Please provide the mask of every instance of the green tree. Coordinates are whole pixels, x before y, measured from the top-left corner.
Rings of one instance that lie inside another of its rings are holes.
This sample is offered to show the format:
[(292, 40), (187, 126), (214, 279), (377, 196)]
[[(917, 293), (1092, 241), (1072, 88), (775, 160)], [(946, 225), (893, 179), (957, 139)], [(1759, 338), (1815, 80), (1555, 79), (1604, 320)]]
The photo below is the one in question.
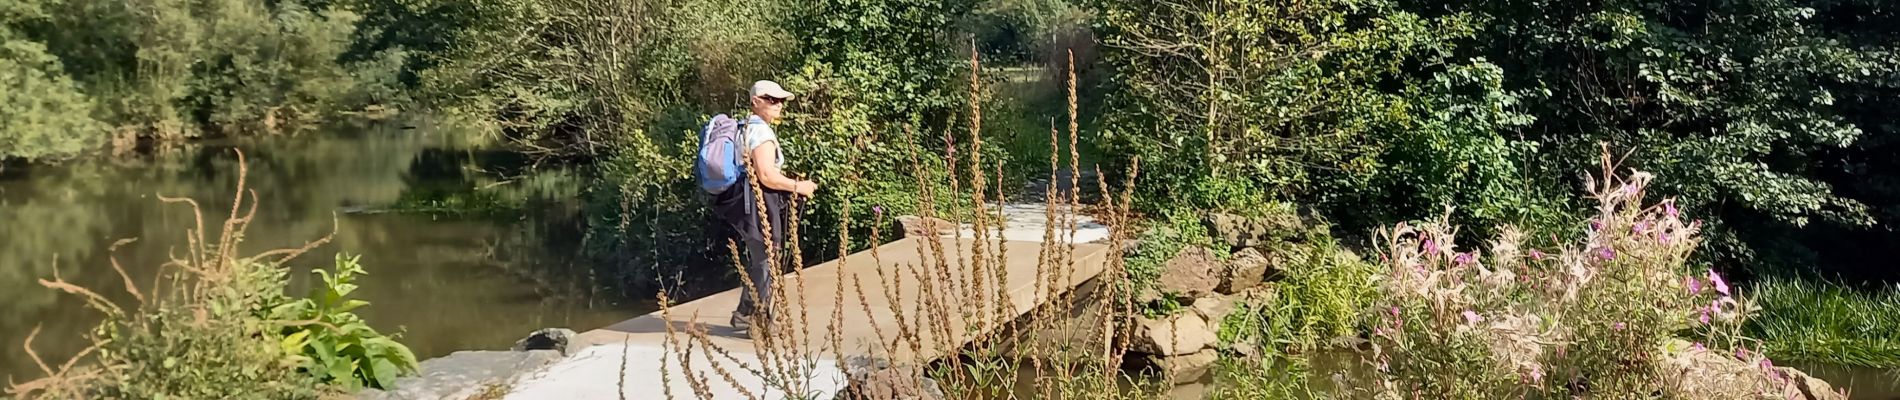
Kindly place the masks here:
[(1322, 186), (1363, 190), (1380, 167), (1379, 147), (1367, 140), (1371, 132), (1402, 127), (1413, 109), (1393, 87), (1424, 87), (1404, 71), (1444, 72), (1452, 39), (1470, 36), (1473, 26), (1464, 14), (1430, 18), (1403, 11), (1386, 1), (1251, 2), (1220, 0), (1100, 1), (1097, 34), (1104, 42), (1103, 59), (1113, 71), (1103, 136), (1112, 171), (1121, 171), (1135, 157), (1142, 158), (1145, 184), (1139, 188), (1149, 207), (1246, 208), (1272, 197), (1320, 196)]
[(107, 134), (106, 126), (93, 118), (95, 105), (63, 71), (57, 59), (46, 53), (39, 43), (15, 38), (0, 25), (0, 126), (7, 127), (0, 130), (0, 160), (7, 158), (39, 159), (64, 156), (79, 152), (103, 142)]
[(1416, 3), (1407, 8), (1476, 14), (1485, 20), (1479, 34), (1461, 43), (1459, 54), (1493, 59), (1505, 72), (1502, 86), (1523, 92), (1523, 110), (1536, 121), (1512, 131), (1538, 145), (1538, 156), (1530, 159), (1549, 181), (1573, 180), (1575, 174), (1594, 170), (1598, 142), (1630, 151), (1631, 166), (1669, 176), (1658, 187), (1714, 222), (1707, 245), (1716, 258), (1752, 265), (1786, 263), (1806, 250), (1786, 238), (1813, 223), (1862, 228), (1876, 221), (1864, 200), (1845, 196), (1841, 186), (1822, 177), (1861, 174), (1854, 161), (1840, 157), (1875, 129), (1886, 133), (1885, 120), (1859, 111), (1877, 103), (1892, 106), (1900, 63), (1894, 63), (1894, 30), (1869, 27), (1878, 20), (1893, 21), (1892, 11), (1864, 1), (1748, 0), (1710, 3), (1650, 0), (1597, 2), (1531, 1)]

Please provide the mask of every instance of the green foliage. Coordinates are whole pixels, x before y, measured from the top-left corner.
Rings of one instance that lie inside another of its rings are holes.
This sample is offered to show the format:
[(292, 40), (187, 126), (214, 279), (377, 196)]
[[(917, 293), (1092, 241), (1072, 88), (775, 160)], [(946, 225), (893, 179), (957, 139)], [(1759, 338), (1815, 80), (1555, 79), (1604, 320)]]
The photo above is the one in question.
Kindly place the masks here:
[[(256, 201), (253, 194), (230, 206), (232, 213), (209, 229), (194, 201), (189, 215), (201, 223), (190, 229), (148, 286), (142, 286), (114, 259), (105, 281), (116, 287), (111, 298), (57, 276), (39, 280), (44, 289), (73, 295), (104, 317), (86, 336), (92, 346), (67, 360), (32, 359), (40, 365), (64, 365), (48, 376), (8, 386), (8, 393), (26, 399), (110, 398), (115, 399), (316, 399), (356, 387), (353, 380), (335, 387), (310, 367), (313, 360), (332, 361), (306, 354), (319, 345), (351, 359), (326, 365), (347, 374), (355, 370), (373, 376), (386, 385), (396, 368), (384, 369), (389, 363), (414, 369), (414, 358), (402, 346), (374, 333), (349, 311), (364, 304), (347, 298), (362, 271), (353, 258), (338, 258), (337, 274), (319, 273), (324, 282), (311, 299), (294, 301), (284, 294), (290, 269), (284, 264), (310, 248), (279, 249), (248, 256), (238, 254), (248, 225), (237, 210), (249, 209), (243, 200)], [(190, 199), (166, 199), (166, 203), (187, 203)], [(30, 337), (25, 346), (36, 346)]]
[(358, 287), (354, 282), (358, 276), (368, 274), (358, 262), (359, 257), (348, 257), (340, 254), (336, 257), (334, 273), (320, 269), (311, 272), (319, 277), (321, 285), (314, 288), (309, 298), (299, 299), (270, 307), (269, 313), (277, 319), (303, 322), (283, 329), (282, 349), (303, 361), (302, 370), (321, 382), (344, 384), (351, 392), (364, 387), (389, 389), (398, 376), (417, 373), (418, 363), (415, 355), (405, 346), (379, 333), (351, 311), (370, 303), (348, 297)]
[(1287, 245), (1272, 250), (1279, 257), (1284, 257), (1287, 262), (1275, 301), (1262, 306), (1271, 313), (1265, 320), (1266, 338), (1282, 340), (1262, 343), (1271, 346), (1282, 346), (1301, 351), (1307, 351), (1345, 339), (1357, 337), (1362, 331), (1361, 321), (1364, 311), (1379, 298), (1374, 277), (1378, 271), (1377, 267), (1342, 248), (1329, 236), (1321, 236), (1306, 243)]
[(1122, 170), (1134, 157), (1143, 160), (1143, 204), (1214, 208), (1238, 208), (1267, 199), (1322, 195), (1324, 184), (1352, 186), (1351, 181), (1380, 169), (1376, 149), (1368, 146), (1368, 134), (1400, 124), (1409, 111), (1400, 94), (1386, 88), (1394, 85), (1423, 86), (1421, 79), (1398, 74), (1409, 69), (1442, 70), (1451, 40), (1469, 36), (1474, 28), (1466, 14), (1428, 17), (1402, 11), (1387, 1), (1249, 2), (1222, 0), (1162, 1), (1099, 1), (1097, 36), (1104, 42), (1103, 60), (1113, 73), (1103, 136), (1111, 170)]
[(1657, 188), (1712, 222), (1705, 255), (1766, 271), (1775, 267), (1808, 268), (1814, 244), (1796, 240), (1810, 223), (1858, 228), (1877, 222), (1867, 200), (1892, 201), (1864, 190), (1869, 179), (1889, 172), (1857, 162), (1864, 141), (1889, 142), (1893, 134), (1891, 117), (1871, 110), (1893, 108), (1900, 75), (1893, 45), (1900, 35), (1890, 29), (1865, 29), (1873, 24), (1891, 24), (1894, 18), (1870, 1), (1747, 0), (1707, 4), (1660, 1), (1569, 2), (1536, 0), (1507, 2), (1406, 2), (1406, 8), (1473, 14), (1482, 20), (1478, 34), (1458, 44), (1457, 56), (1489, 59), (1503, 70), (1501, 86), (1518, 91), (1519, 111), (1534, 120), (1506, 136), (1537, 144), (1531, 154), (1518, 156), (1532, 180), (1553, 182), (1593, 169), (1598, 141), (1631, 150), (1632, 166), (1672, 177)]
[[(968, 19), (962, 23), (963, 30), (971, 33), (981, 54), (991, 62), (1020, 63), (1038, 61), (1044, 54), (1056, 54), (1065, 49), (1056, 49), (1056, 37), (1081, 29), (1088, 16), (1086, 10), (1067, 0), (985, 0), (978, 5)], [(1055, 64), (1061, 60), (1049, 59), (1043, 61)]]
[(1900, 368), (1900, 292), (1887, 288), (1859, 291), (1831, 284), (1820, 284), (1794, 279), (1772, 279), (1753, 283), (1749, 298), (1760, 309), (1759, 313), (1748, 321), (1746, 328), (1749, 336), (1759, 338), (1770, 356), (1783, 361), (1814, 361), (1880, 368)]
[(104, 144), (102, 124), (84, 120), (92, 117), (125, 133), (161, 138), (199, 137), (201, 130), (226, 134), (295, 130), (337, 111), (394, 101), (401, 97), (390, 87), (386, 62), (340, 63), (337, 58), (350, 46), (359, 18), (353, 11), (318, 1), (211, 0), (142, 0), (119, 2), (63, 0), (12, 0), (0, 6), (0, 40), (8, 49), (3, 57), (12, 94), (26, 96), (6, 101), (9, 114), (30, 110), (48, 115), (45, 121), (20, 119), (10, 134), (34, 135), (28, 148), (0, 149), (0, 157), (27, 157), (67, 153)]
[(94, 333), (101, 347), (96, 358), (105, 376), (79, 390), (95, 394), (84, 397), (157, 399), (161, 398), (316, 399), (320, 389), (316, 382), (297, 370), (296, 365), (277, 343), (279, 326), (256, 314), (261, 308), (282, 295), (284, 270), (281, 266), (246, 260), (235, 267), (230, 279), (173, 301), (156, 302), (136, 310), (108, 311), (106, 319)]
[(95, 106), (91, 99), (87, 98), (64, 72), (57, 59), (46, 53), (43, 46), (35, 42), (11, 39), (4, 26), (0, 26), (0, 125), (7, 128), (0, 131), (0, 158), (15, 157), (28, 159), (51, 158), (74, 154), (102, 142), (107, 132), (104, 125), (92, 117)]

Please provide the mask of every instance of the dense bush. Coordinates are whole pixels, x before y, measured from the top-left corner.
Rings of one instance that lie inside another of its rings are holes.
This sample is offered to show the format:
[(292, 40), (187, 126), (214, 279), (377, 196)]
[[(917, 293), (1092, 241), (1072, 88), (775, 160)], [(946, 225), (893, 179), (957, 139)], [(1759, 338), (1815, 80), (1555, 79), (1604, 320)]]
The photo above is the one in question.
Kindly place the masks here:
[(65, 74), (57, 59), (45, 53), (43, 46), (34, 42), (9, 39), (4, 27), (0, 27), (0, 126), (8, 127), (0, 132), (0, 158), (11, 157), (34, 159), (64, 156), (90, 148), (104, 141), (107, 135), (106, 126), (93, 118), (94, 105)]
[(1366, 137), (1379, 129), (1393, 129), (1407, 110), (1405, 100), (1389, 88), (1423, 84), (1398, 73), (1419, 68), (1442, 70), (1447, 64), (1448, 40), (1468, 36), (1474, 28), (1467, 15), (1428, 18), (1398, 10), (1388, 1), (1253, 2), (1197, 0), (1193, 1), (1100, 1), (1097, 34), (1105, 45), (1101, 58), (1112, 70), (1111, 93), (1102, 134), (1111, 166), (1141, 157), (1151, 178), (1141, 192), (1148, 207), (1244, 208), (1271, 198), (1315, 194), (1322, 185), (1347, 186), (1380, 168), (1375, 145)]
[[(1443, 221), (1419, 225), (1402, 224), (1380, 235), (1386, 246), (1380, 257), (1387, 268), (1380, 281), (1381, 302), (1369, 311), (1373, 363), (1381, 375), (1374, 391), (1392, 395), (1458, 398), (1608, 396), (1659, 394), (1668, 398), (1771, 398), (1783, 394), (1785, 380), (1738, 334), (1741, 323), (1752, 311), (1717, 274), (1690, 260), (1700, 240), (1698, 223), (1685, 221), (1672, 199), (1653, 204), (1644, 200), (1652, 176), (1638, 171), (1627, 177), (1606, 177), (1589, 185), (1600, 204), (1584, 238), (1547, 252), (1524, 244), (1523, 235), (1507, 229), (1483, 250), (1459, 251), (1454, 227)], [(1745, 385), (1693, 380), (1706, 365), (1678, 361), (1706, 353), (1751, 370), (1759, 360), (1762, 378)]]
[[(1774, 267), (1814, 268), (1813, 242), (1800, 240), (1809, 225), (1864, 227), (1876, 222), (1892, 224), (1891, 216), (1869, 212), (1870, 201), (1893, 202), (1877, 193), (1890, 183), (1872, 183), (1893, 170), (1879, 168), (1865, 156), (1894, 136), (1891, 113), (1872, 110), (1893, 109), (1900, 82), (1894, 11), (1877, 1), (1752, 0), (1714, 3), (1663, 1), (1573, 2), (1532, 0), (1499, 2), (1405, 2), (1403, 7), (1423, 13), (1461, 13), (1479, 17), (1478, 32), (1456, 45), (1455, 57), (1482, 57), (1502, 68), (1501, 86), (1520, 93), (1515, 110), (1531, 119), (1501, 135), (1535, 143), (1534, 152), (1516, 157), (1532, 180), (1558, 183), (1592, 167), (1597, 142), (1608, 142), (1630, 151), (1631, 165), (1673, 178), (1655, 188), (1711, 222), (1705, 255), (1761, 270)], [(1869, 244), (1891, 240), (1891, 233), (1855, 236)]]
[(194, 137), (206, 132), (228, 134), (295, 130), (337, 111), (390, 102), (400, 96), (389, 85), (387, 54), (378, 53), (359, 63), (339, 62), (339, 57), (351, 44), (359, 17), (347, 8), (316, 1), (211, 0), (144, 0), (117, 2), (62, 0), (10, 0), (0, 4), (0, 39), (10, 49), (0, 56), (18, 89), (0, 107), (59, 116), (57, 120), (9, 124), (8, 134), (41, 138), (34, 148), (0, 149), (0, 157), (24, 157), (71, 152), (105, 143), (98, 123), (79, 121), (89, 116), (128, 134), (161, 138)]

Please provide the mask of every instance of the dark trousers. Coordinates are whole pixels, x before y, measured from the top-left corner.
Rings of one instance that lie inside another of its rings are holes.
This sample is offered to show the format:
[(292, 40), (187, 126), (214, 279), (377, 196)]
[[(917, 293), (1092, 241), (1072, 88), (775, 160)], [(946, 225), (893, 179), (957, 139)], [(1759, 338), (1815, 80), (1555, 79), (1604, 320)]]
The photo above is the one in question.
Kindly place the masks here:
[[(787, 228), (787, 209), (792, 196), (790, 192), (761, 188), (764, 196), (765, 214), (771, 229), (771, 239), (769, 244), (761, 229), (755, 196), (748, 183), (743, 181), (713, 198), (713, 210), (736, 234), (744, 246), (746, 273), (754, 285), (752, 290), (741, 290), (743, 296), (736, 312), (740, 315), (753, 315), (762, 309), (769, 312), (772, 299), (771, 289), (773, 280), (780, 272), (772, 269), (767, 249), (768, 245), (777, 250), (783, 261), (789, 254), (789, 250), (784, 248)], [(753, 299), (755, 290), (759, 299)]]

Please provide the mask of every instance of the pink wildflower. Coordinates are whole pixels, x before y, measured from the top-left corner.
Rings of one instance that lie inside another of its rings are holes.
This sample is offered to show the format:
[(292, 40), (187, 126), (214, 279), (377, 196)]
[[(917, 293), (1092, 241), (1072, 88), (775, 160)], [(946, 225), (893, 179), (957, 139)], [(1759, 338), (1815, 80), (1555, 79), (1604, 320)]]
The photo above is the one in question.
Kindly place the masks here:
[(1390, 312), (1393, 317), (1398, 317), (1400, 313), (1400, 308), (1396, 306), (1394, 306), (1390, 308)]
[(1661, 232), (1659, 236), (1659, 242), (1663, 244), (1667, 244), (1671, 243), (1671, 235), (1667, 232)]
[(1424, 239), (1421, 246), (1424, 252), (1429, 253), (1438, 253), (1438, 248), (1434, 240), (1428, 237), (1429, 238)]
[(1605, 246), (1600, 248), (1598, 252), (1598, 256), (1606, 260), (1614, 260), (1616, 256), (1615, 251), (1609, 247)]
[(1626, 326), (1624, 322), (1616, 322), (1613, 326), (1614, 331), (1615, 330), (1620, 331), (1624, 330)]
[(1673, 202), (1674, 201), (1666, 201), (1664, 204), (1665, 215), (1671, 218), (1674, 218), (1678, 216), (1678, 211)]
[(1632, 232), (1639, 234), (1645, 233), (1648, 229), (1649, 225), (1648, 221), (1642, 221), (1632, 226)]
[(1602, 223), (1596, 220), (1592, 220), (1590, 223), (1590, 227), (1591, 231), (1596, 231), (1601, 229)]
[(1710, 269), (1707, 274), (1716, 291), (1725, 296), (1729, 295), (1730, 293), (1729, 287), (1719, 274)]
[(1540, 261), (1544, 259), (1545, 254), (1539, 250), (1533, 249), (1529, 253), (1532, 258), (1536, 260)]
[(1693, 349), (1699, 351), (1706, 351), (1706, 347), (1703, 343), (1699, 342), (1695, 342), (1692, 346)]
[(1692, 276), (1684, 276), (1685, 286), (1688, 292), (1693, 295), (1696, 294), (1700, 294), (1702, 290), (1701, 281)]
[(1747, 359), (1749, 352), (1744, 348), (1738, 348), (1736, 351), (1736, 357), (1739, 359)]
[(879, 206), (874, 206), (873, 210), (876, 215), (882, 215), (884, 211), (883, 207)]
[(1462, 314), (1468, 324), (1475, 324), (1484, 320), (1484, 318), (1475, 312), (1470, 310), (1465, 310)]
[(1706, 324), (1710, 323), (1711, 319), (1710, 312), (1705, 309), (1701, 311), (1699, 320), (1702, 324)]
[(1454, 262), (1459, 265), (1467, 265), (1472, 263), (1473, 258), (1472, 253), (1466, 252), (1464, 253), (1460, 253), (1454, 258)]

